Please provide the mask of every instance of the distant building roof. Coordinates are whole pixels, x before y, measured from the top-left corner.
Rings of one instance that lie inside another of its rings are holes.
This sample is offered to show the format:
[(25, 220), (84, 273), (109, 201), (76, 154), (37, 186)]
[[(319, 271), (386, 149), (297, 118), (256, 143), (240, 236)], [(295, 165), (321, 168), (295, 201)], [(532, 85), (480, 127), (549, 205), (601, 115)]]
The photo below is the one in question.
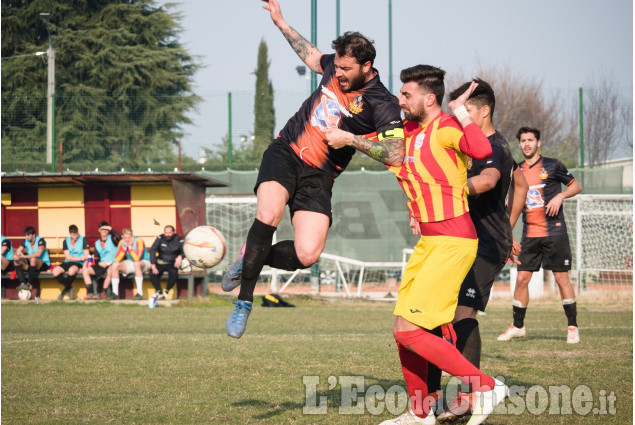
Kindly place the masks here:
[(13, 172), (0, 174), (2, 186), (19, 186), (32, 184), (37, 185), (70, 186), (82, 186), (90, 183), (116, 185), (170, 183), (175, 180), (196, 183), (206, 187), (226, 187), (230, 185), (226, 182), (213, 178), (204, 171), (196, 172), (81, 172), (66, 171), (62, 173), (40, 172)]

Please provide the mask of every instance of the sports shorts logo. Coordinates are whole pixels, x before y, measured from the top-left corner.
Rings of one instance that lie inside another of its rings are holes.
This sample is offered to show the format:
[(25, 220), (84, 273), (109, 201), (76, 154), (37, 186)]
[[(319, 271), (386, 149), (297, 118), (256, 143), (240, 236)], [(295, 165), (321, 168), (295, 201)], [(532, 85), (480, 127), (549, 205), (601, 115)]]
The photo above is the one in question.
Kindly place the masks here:
[(476, 297), (476, 293), (475, 289), (471, 288), (468, 288), (466, 292), (466, 296), (471, 298), (475, 298)]
[(422, 312), (418, 309), (410, 309), (410, 312), (414, 314), (415, 313), (420, 313)]

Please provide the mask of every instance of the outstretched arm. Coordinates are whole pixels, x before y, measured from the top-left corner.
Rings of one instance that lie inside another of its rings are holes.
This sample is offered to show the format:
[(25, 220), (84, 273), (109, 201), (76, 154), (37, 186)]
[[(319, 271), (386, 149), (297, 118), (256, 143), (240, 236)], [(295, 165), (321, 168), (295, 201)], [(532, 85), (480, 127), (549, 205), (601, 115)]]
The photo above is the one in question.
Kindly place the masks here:
[(298, 56), (309, 68), (312, 71), (319, 74), (323, 73), (320, 63), (320, 59), (322, 54), (317, 48), (302, 36), (285, 21), (282, 15), (279, 4), (276, 0), (263, 0), (263, 9), (268, 10), (273, 22), (280, 30)]
[(368, 139), (337, 128), (333, 128), (321, 129), (325, 134), (325, 138), (329, 146), (335, 149), (339, 149), (345, 146), (351, 146), (363, 153), (376, 160), (390, 166), (398, 166), (402, 164), (405, 153), (405, 146), (403, 128), (399, 127), (394, 129), (385, 131), (381, 133), (382, 136), (378, 140)]

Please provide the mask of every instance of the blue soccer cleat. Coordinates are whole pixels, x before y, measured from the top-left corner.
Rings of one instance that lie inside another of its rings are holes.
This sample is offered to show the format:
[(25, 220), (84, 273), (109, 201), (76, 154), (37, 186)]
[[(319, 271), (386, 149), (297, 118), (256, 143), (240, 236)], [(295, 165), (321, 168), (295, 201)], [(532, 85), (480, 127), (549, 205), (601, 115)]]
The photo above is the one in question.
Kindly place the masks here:
[(221, 287), (223, 291), (227, 292), (231, 291), (240, 285), (241, 281), (243, 265), (243, 261), (245, 249), (246, 244), (243, 244), (242, 248), (236, 261), (225, 274), (222, 279)]
[(226, 327), (228, 335), (234, 338), (240, 338), (245, 331), (247, 322), (249, 315), (253, 308), (252, 306), (252, 302), (240, 300), (237, 300), (234, 304), (236, 305), (226, 322)]

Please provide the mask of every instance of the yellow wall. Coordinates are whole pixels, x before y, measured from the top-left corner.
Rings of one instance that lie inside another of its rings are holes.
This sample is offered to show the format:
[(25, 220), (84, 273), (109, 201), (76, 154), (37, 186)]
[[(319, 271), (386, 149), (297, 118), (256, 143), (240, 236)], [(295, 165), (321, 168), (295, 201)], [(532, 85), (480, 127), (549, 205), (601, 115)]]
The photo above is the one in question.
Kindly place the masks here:
[(38, 189), (38, 230), (39, 235), (46, 239), (48, 248), (62, 248), (64, 239), (68, 236), (68, 228), (72, 223), (78, 227), (80, 234), (85, 235), (85, 215), (84, 208), (83, 187), (42, 187)]
[(172, 225), (176, 227), (176, 206), (172, 186), (170, 185), (154, 185), (150, 186), (141, 185), (137, 186), (131, 186), (131, 226), (135, 235), (142, 238), (148, 246), (154, 242), (157, 236), (163, 233), (163, 230), (166, 225)]

